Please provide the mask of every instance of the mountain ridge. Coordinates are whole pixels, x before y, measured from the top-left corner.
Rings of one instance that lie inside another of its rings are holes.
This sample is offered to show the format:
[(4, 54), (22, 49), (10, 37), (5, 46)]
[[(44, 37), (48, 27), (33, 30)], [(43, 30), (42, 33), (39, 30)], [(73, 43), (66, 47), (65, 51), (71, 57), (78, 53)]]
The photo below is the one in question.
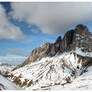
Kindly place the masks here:
[[(75, 29), (67, 31), (66, 34), (65, 34), (63, 39), (62, 40), (60, 35), (54, 43), (51, 43), (47, 42), (42, 45), (38, 47), (33, 50), (32, 51), (29, 57), (24, 62), (13, 69), (14, 70), (18, 68), (22, 67), (27, 64), (31, 62), (33, 62), (37, 60), (38, 59), (40, 60), (41, 58), (50, 56), (50, 57), (54, 56), (58, 53), (62, 53), (66, 51), (66, 52), (69, 51), (77, 49), (75, 48), (77, 47), (82, 48), (83, 51), (92, 51), (92, 35), (89, 31), (87, 27), (88, 26), (82, 25), (84, 24), (80, 24), (76, 26)], [(86, 44), (79, 41), (82, 41), (83, 39), (85, 43), (86, 40), (90, 40), (88, 41), (91, 42), (90, 44), (86, 43)]]

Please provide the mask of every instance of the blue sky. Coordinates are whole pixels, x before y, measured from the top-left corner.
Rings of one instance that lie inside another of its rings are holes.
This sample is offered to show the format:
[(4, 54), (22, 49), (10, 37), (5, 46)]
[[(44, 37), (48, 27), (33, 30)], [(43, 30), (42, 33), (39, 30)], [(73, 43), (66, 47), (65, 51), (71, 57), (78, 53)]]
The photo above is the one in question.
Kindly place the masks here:
[[(6, 51), (7, 49), (12, 48), (23, 48), (27, 49), (28, 53), (33, 49), (41, 44), (42, 44), (47, 41), (52, 42), (54, 42), (58, 35), (58, 34), (51, 35), (42, 33), (40, 27), (39, 27), (35, 24), (29, 24), (24, 21), (20, 21), (22, 22), (16, 20), (12, 18), (10, 18), (9, 21), (13, 24), (19, 27), (20, 27), (21, 31), (26, 35), (26, 38), (22, 40), (16, 40), (18, 41), (14, 40), (16, 41), (9, 39), (0, 39), (0, 43), (2, 43), (0, 47), (0, 50)], [(11, 8), (10, 7), (10, 3), (4, 3), (6, 2), (2, 3), (1, 3), (4, 7), (4, 8), (6, 11), (7, 18), (8, 16), (9, 18), (8, 13), (10, 12)], [(32, 31), (33, 29), (34, 31), (35, 32)]]
[[(5, 61), (5, 57), (9, 57), (9, 56), (14, 59), (13, 57), (28, 57), (31, 51), (38, 46), (46, 42), (50, 42), (53, 43), (56, 39), (58, 36), (62, 36), (62, 38), (67, 29), (68, 30), (75, 27), (77, 24), (81, 23), (87, 25), (91, 33), (92, 27), (92, 23), (91, 18), (89, 15), (92, 9), (89, 11), (88, 11), (90, 7), (88, 7), (88, 5), (85, 7), (82, 4), (83, 8), (84, 9), (88, 9), (83, 11), (86, 11), (82, 13), (78, 11), (80, 16), (79, 17), (75, 16), (75, 20), (73, 17), (73, 21), (71, 17), (65, 13), (65, 16), (58, 12), (61, 12), (56, 10), (58, 9), (59, 11), (60, 7), (62, 11), (62, 3), (59, 8), (55, 6), (59, 6), (57, 4), (53, 4), (53, 2), (50, 6), (47, 2), (47, 8), (44, 3), (43, 4), (44, 5), (42, 8), (42, 4), (40, 4), (41, 3), (35, 5), (30, 3), (30, 4), (23, 3), (23, 4), (16, 3), (12, 3), (2, 2), (4, 3), (0, 3), (1, 7), (1, 15), (5, 15), (1, 17), (2, 19), (1, 25), (2, 24), (0, 31), (1, 29), (0, 46), (0, 57), (4, 57), (1, 59), (0, 58), (1, 62), (3, 58)], [(71, 10), (72, 7), (70, 7), (70, 10), (68, 7), (66, 10), (66, 7), (63, 11)], [(74, 11), (74, 13), (77, 8), (79, 11), (79, 8), (76, 4), (76, 7)], [(23, 62), (23, 58), (17, 63)], [(86, 14), (85, 15), (85, 16), (83, 15), (83, 18), (81, 18), (82, 14)], [(61, 17), (64, 16), (65, 18), (65, 19)], [(52, 5), (55, 5), (53, 9), (53, 7)], [(3, 24), (3, 20), (5, 21)], [(8, 61), (7, 61), (8, 63), (10, 62)], [(34, 8), (37, 7), (39, 8)], [(50, 9), (49, 11), (47, 10)], [(80, 21), (77, 20), (79, 19)], [(13, 32), (16, 31), (15, 33)], [(72, 6), (72, 4), (70, 5)], [(4, 26), (5, 24), (5, 28)], [(13, 37), (12, 35), (13, 33)], [(31, 6), (33, 7), (30, 7)], [(44, 7), (45, 6), (45, 9)], [(70, 19), (72, 20), (69, 20)], [(5, 31), (2, 31), (3, 30)], [(9, 31), (10, 30), (12, 31)]]
[[(0, 53), (1, 57), (0, 56), (1, 60), (0, 58), (1, 62), (3, 59), (4, 64), (6, 62), (8, 62), (10, 65), (10, 61), (5, 61), (4, 60), (6, 60), (6, 56), (8, 60), (9, 55), (10, 57), (14, 59), (13, 57), (21, 56), (18, 58), (23, 57), (24, 57), (24, 58), (30, 54), (31, 50), (32, 50), (41, 44), (42, 44), (48, 41), (50, 42), (54, 42), (58, 35), (58, 34), (51, 35), (43, 33), (42, 32), (40, 27), (39, 27), (35, 24), (29, 24), (24, 21), (21, 21), (21, 22), (12, 18), (7, 19), (10, 20), (8, 21), (10, 22), (16, 26), (18, 26), (23, 33), (24, 34), (26, 35), (26, 38), (22, 40), (16, 40), (1, 38), (0, 41), (0, 51), (1, 55)], [(9, 13), (11, 9), (10, 4), (12, 3), (1, 3), (2, 6), (4, 6), (5, 12), (5, 13), (7, 16), (7, 18), (9, 17), (8, 13)], [(16, 49), (17, 54), (14, 52)], [(16, 62), (13, 63), (16, 64)]]

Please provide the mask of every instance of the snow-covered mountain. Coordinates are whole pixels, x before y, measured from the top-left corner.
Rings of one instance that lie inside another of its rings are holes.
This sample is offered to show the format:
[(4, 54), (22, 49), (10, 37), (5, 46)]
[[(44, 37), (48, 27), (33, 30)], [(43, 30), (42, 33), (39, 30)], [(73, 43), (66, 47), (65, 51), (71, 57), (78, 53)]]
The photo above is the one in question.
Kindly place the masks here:
[(0, 63), (0, 90), (21, 90), (23, 89), (13, 83), (7, 79), (7, 76), (10, 71), (11, 73), (11, 70), (16, 66), (12, 66), (7, 64)]
[(82, 66), (82, 58), (81, 61), (79, 56), (78, 58), (78, 55), (74, 52), (76, 51), (70, 51), (72, 52), (67, 52), (66, 54), (66, 52), (60, 55), (57, 55), (53, 57), (49, 57), (43, 58), (39, 61), (36, 61), (26, 65), (23, 67), (11, 72), (11, 73), (10, 77), (13, 82), (17, 84), (26, 89), (36, 90), (39, 89), (47, 89), (48, 87), (48, 90), (51, 86), (60, 85), (63, 87), (63, 85), (67, 84), (72, 83), (73, 80), (77, 78), (81, 75), (86, 71), (87, 71), (85, 67)]
[(77, 89), (82, 90), (88, 90), (88, 89), (92, 90), (92, 67), (89, 67), (86, 71), (86, 72), (82, 74), (82, 75), (77, 77), (69, 84), (63, 85), (65, 86), (57, 85), (49, 87), (50, 90), (60, 90), (64, 89), (73, 90), (77, 90), (75, 89), (79, 90)]
[(11, 71), (15, 66), (7, 64), (0, 63), (0, 74), (4, 75), (2, 76), (7, 76), (8, 73), (11, 72)]
[(92, 81), (91, 77), (92, 71), (91, 73), (92, 65), (92, 35), (89, 31), (87, 27), (85, 25), (79, 24), (81, 25), (77, 25), (75, 29), (68, 31), (65, 35), (63, 39), (59, 36), (56, 41), (56, 42), (52, 44), (48, 42), (34, 49), (31, 53), (31, 54), (26, 61), (25, 61), (21, 64), (17, 66), (9, 73), (8, 78), (10, 80), (21, 87), (25, 89), (35, 90), (39, 90), (41, 89), (46, 90), (61, 89), (65, 88), (66, 89), (87, 88), (92, 88), (90, 85), (91, 83), (92, 85), (91, 79)]

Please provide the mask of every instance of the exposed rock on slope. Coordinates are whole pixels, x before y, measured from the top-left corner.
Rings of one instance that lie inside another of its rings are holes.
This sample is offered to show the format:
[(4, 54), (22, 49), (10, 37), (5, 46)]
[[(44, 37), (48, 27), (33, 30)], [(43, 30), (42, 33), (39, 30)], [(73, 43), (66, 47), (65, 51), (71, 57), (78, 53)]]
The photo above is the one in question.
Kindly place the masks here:
[(6, 77), (7, 77), (8, 73), (12, 71), (11, 70), (16, 66), (12, 66), (7, 64), (0, 64), (0, 74)]

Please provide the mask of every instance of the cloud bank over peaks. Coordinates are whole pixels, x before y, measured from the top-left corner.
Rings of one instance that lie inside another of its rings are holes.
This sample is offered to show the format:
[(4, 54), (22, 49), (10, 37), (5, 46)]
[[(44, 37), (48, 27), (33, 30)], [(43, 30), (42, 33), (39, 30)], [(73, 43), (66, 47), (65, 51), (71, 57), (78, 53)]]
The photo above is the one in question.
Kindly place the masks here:
[(20, 21), (25, 21), (30, 24), (35, 24), (41, 28), (43, 33), (52, 34), (57, 34), (62, 33), (70, 27), (73, 27), (71, 26), (76, 25), (82, 22), (82, 23), (84, 22), (91, 21), (92, 17), (92, 4), (90, 1), (89, 3), (85, 2), (65, 2), (53, 3), (55, 2), (51, 3), (36, 3), (38, 2), (34, 3), (30, 2), (31, 3), (19, 3), (19, 2), (17, 3), (13, 2), (15, 3), (11, 3), (12, 10), (9, 14), (15, 19), (19, 20)]

